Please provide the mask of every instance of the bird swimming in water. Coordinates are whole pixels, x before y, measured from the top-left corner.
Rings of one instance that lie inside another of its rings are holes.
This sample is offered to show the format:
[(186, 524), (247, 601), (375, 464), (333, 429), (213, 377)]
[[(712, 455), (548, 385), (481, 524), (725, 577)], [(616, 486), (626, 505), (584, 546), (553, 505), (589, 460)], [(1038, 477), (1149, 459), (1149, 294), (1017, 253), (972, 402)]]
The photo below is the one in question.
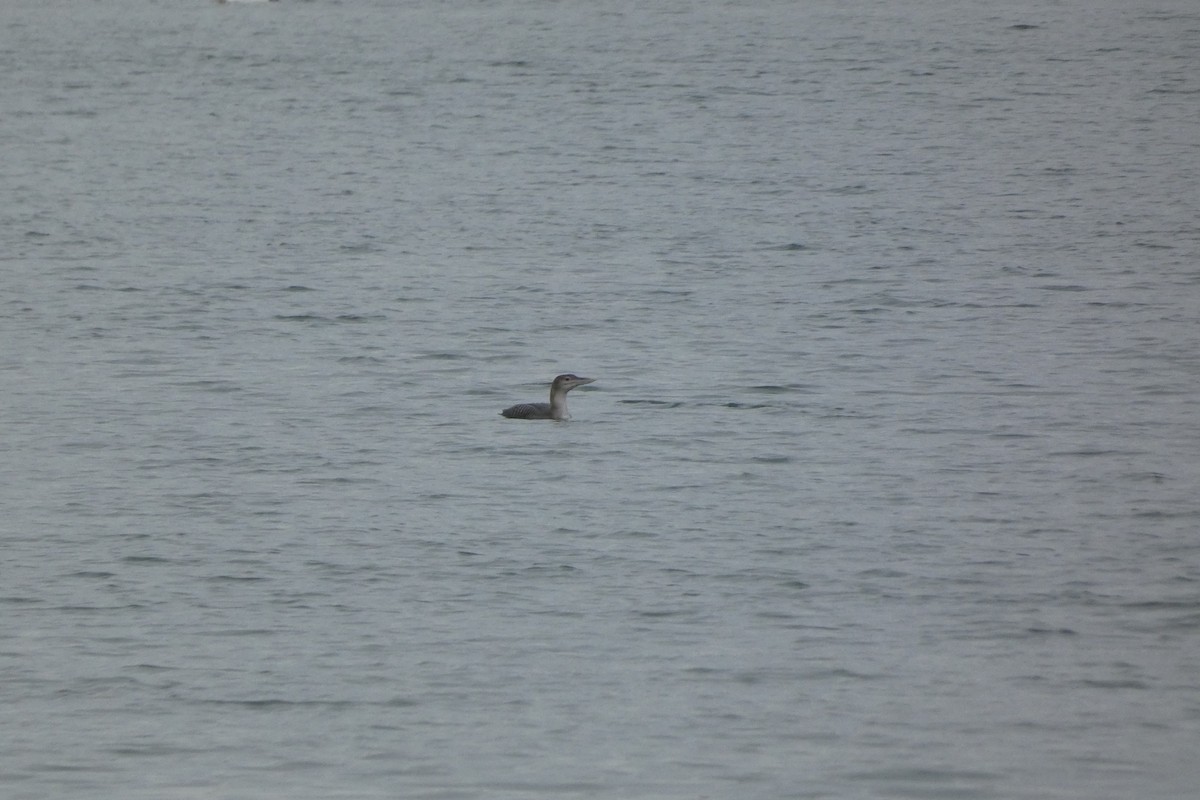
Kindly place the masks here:
[(551, 385), (549, 403), (525, 403), (514, 405), (500, 412), (505, 418), (524, 419), (547, 419), (559, 421), (569, 419), (567, 411), (567, 393), (576, 387), (592, 383), (596, 379), (580, 377), (573, 374), (564, 374), (556, 376)]

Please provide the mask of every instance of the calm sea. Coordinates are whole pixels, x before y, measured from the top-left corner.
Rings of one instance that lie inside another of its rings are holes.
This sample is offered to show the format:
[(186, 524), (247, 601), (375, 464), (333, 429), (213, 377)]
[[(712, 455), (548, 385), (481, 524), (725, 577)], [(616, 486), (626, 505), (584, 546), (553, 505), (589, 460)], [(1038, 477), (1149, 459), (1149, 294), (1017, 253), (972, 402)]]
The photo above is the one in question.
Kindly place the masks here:
[[(1160, 800), (1195, 797), (1200, 769), (1200, 16), (1195, 2), (707, 0), (361, 0), (219, 4), (202, 0), (6, 0), (0, 19), (0, 797), (121, 799), (737, 800), (897, 798)], [(501, 407), (544, 398), (550, 378), (567, 370), (598, 379), (572, 394), (570, 423), (506, 421)]]

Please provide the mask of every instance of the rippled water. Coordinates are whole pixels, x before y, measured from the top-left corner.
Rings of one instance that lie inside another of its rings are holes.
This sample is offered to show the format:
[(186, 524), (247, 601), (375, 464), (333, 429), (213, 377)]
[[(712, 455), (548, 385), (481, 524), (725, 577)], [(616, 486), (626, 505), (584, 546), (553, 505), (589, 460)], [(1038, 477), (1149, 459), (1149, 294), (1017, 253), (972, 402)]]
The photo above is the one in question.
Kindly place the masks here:
[[(1200, 476), (1199, 12), (1188, 2), (1133, 8), (1115, 3), (539, 2), (18, 2), (0, 11), (0, 65), (4, 66), (0, 328), (0, 698), (5, 710), (0, 792), (5, 798), (1131, 798), (1190, 798), (1199, 780)], [(505, 421), (500, 408), (542, 396), (561, 370), (599, 379), (571, 395), (571, 423)]]

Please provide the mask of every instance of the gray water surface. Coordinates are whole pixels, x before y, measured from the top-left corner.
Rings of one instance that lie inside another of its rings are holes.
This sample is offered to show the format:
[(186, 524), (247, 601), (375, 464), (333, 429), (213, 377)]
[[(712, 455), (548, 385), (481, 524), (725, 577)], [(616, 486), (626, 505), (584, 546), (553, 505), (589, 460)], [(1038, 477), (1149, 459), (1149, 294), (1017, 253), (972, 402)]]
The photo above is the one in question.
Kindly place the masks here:
[[(197, 2), (18, 0), (0, 10), (0, 238), (0, 795), (6, 798), (397, 798), (666, 800), (712, 798), (1191, 798), (1200, 782), (1200, 428), (1200, 12), (1190, 3), (685, 2)], [(572, 394), (570, 423), (506, 421), (501, 407), (544, 397), (550, 377), (568, 370), (599, 379)]]

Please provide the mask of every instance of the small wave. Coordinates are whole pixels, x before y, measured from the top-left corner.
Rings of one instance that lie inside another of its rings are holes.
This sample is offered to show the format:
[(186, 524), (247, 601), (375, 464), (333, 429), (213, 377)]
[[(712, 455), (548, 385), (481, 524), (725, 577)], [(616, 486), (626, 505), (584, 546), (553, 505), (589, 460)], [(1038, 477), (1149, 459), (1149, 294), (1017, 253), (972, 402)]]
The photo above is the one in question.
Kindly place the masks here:
[(618, 402), (623, 404), (656, 406), (664, 408), (677, 408), (686, 405), (682, 402), (674, 401), (664, 401), (645, 399), (635, 399), (631, 400), (622, 400)]

